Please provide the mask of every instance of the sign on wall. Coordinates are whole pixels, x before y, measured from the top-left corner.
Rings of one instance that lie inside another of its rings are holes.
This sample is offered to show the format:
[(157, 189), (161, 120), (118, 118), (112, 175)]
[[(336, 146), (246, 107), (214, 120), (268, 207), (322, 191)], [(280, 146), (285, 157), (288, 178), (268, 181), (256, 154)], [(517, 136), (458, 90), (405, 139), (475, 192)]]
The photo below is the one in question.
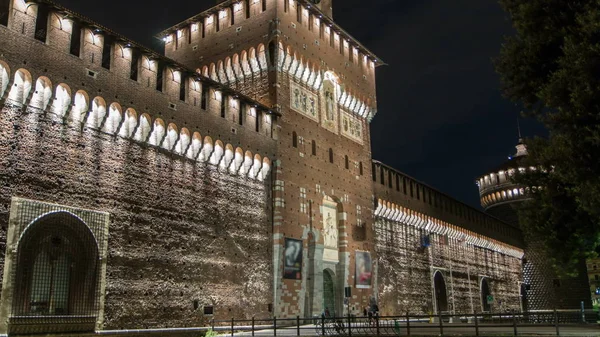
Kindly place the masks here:
[(363, 143), (363, 124), (360, 118), (358, 118), (345, 111), (341, 111), (342, 126), (341, 131), (342, 135), (361, 144)]
[(290, 80), (290, 107), (294, 110), (318, 122), (318, 96), (314, 94), (308, 90), (300, 86), (296, 83)]
[(362, 251), (355, 251), (355, 274), (356, 288), (370, 288), (372, 284), (372, 262), (370, 252)]
[(284, 273), (283, 275), (284, 279), (291, 279), (300, 280), (302, 276), (301, 274), (302, 264), (302, 253), (303, 249), (301, 240), (293, 239), (289, 238), (285, 238), (284, 261)]

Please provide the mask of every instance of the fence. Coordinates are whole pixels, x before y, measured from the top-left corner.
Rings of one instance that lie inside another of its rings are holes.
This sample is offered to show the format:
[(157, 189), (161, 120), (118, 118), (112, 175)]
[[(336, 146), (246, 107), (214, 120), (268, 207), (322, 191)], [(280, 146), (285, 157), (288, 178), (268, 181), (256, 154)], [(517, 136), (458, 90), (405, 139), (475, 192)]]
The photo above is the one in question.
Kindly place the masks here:
[(598, 316), (595, 311), (567, 310), (554, 310), (552, 311), (535, 311), (520, 313), (494, 313), (421, 315), (406, 314), (401, 316), (359, 317), (353, 316), (340, 317), (288, 318), (277, 318), (242, 320), (233, 319), (225, 321), (211, 320), (211, 329), (220, 333), (234, 334), (245, 332), (245, 335), (257, 336), (264, 335), (264, 331), (268, 329), (268, 335), (277, 336), (323, 336), (327, 335), (352, 336), (400, 336), (444, 334), (458, 334), (478, 336), (494, 334), (513, 335), (536, 333), (542, 332), (546, 335), (554, 335), (559, 336), (562, 328), (585, 328), (596, 327)]

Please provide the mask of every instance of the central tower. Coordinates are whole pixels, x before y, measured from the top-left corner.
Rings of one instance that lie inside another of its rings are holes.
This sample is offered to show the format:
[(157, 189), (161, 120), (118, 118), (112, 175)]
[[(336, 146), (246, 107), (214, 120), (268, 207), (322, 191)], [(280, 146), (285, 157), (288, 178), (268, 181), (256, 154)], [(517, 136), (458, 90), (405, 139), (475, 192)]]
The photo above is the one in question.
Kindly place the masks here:
[[(274, 115), (255, 116), (252, 110), (222, 115), (240, 124), (253, 123), (264, 132), (270, 132), (278, 141), (273, 173), (273, 266), (273, 306), (276, 317), (314, 316), (328, 310), (331, 314), (362, 313), (363, 308), (376, 301), (376, 261), (372, 228), (374, 205), (373, 201), (369, 123), (376, 114), (375, 69), (382, 62), (332, 20), (332, 0), (246, 0), (242, 1), (218, 1), (216, 6), (161, 33), (159, 37), (164, 38), (166, 55), (194, 69), (201, 74), (271, 107)], [(236, 106), (236, 97), (222, 97), (216, 94), (209, 100), (218, 100), (224, 111)], [(344, 305), (344, 297), (349, 297), (348, 305)]]

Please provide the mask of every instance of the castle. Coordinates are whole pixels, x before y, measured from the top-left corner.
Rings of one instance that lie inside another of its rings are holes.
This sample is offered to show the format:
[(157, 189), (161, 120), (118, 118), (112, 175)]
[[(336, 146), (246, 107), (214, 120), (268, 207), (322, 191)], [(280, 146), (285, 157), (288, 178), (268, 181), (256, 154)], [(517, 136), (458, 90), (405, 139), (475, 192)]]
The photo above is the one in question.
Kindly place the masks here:
[(405, 313), (462, 313), (521, 310), (523, 241), (520, 230), (371, 158), (369, 123), (376, 115), (375, 69), (383, 62), (335, 23), (331, 0), (227, 0), (159, 34), (166, 44), (164, 56), (49, 0), (1, 0), (0, 5), (0, 202), (2, 289), (0, 305), (0, 333), (19, 334), (80, 332), (138, 329), (204, 326), (211, 318), (288, 317), (314, 317), (326, 309), (338, 315), (360, 314), (367, 305), (377, 302), (382, 315)]

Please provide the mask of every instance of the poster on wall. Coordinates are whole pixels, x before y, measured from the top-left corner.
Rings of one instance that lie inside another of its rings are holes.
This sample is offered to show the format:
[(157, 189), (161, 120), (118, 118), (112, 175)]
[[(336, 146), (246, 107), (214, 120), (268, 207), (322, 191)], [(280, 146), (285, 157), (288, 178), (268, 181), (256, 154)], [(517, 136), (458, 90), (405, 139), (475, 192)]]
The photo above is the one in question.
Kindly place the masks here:
[(302, 257), (302, 241), (297, 239), (285, 238), (284, 261), (284, 279), (292, 279), (299, 280), (301, 279)]
[(356, 288), (370, 288), (372, 283), (372, 262), (371, 257), (369, 252), (365, 251), (356, 251), (355, 262), (355, 272)]

